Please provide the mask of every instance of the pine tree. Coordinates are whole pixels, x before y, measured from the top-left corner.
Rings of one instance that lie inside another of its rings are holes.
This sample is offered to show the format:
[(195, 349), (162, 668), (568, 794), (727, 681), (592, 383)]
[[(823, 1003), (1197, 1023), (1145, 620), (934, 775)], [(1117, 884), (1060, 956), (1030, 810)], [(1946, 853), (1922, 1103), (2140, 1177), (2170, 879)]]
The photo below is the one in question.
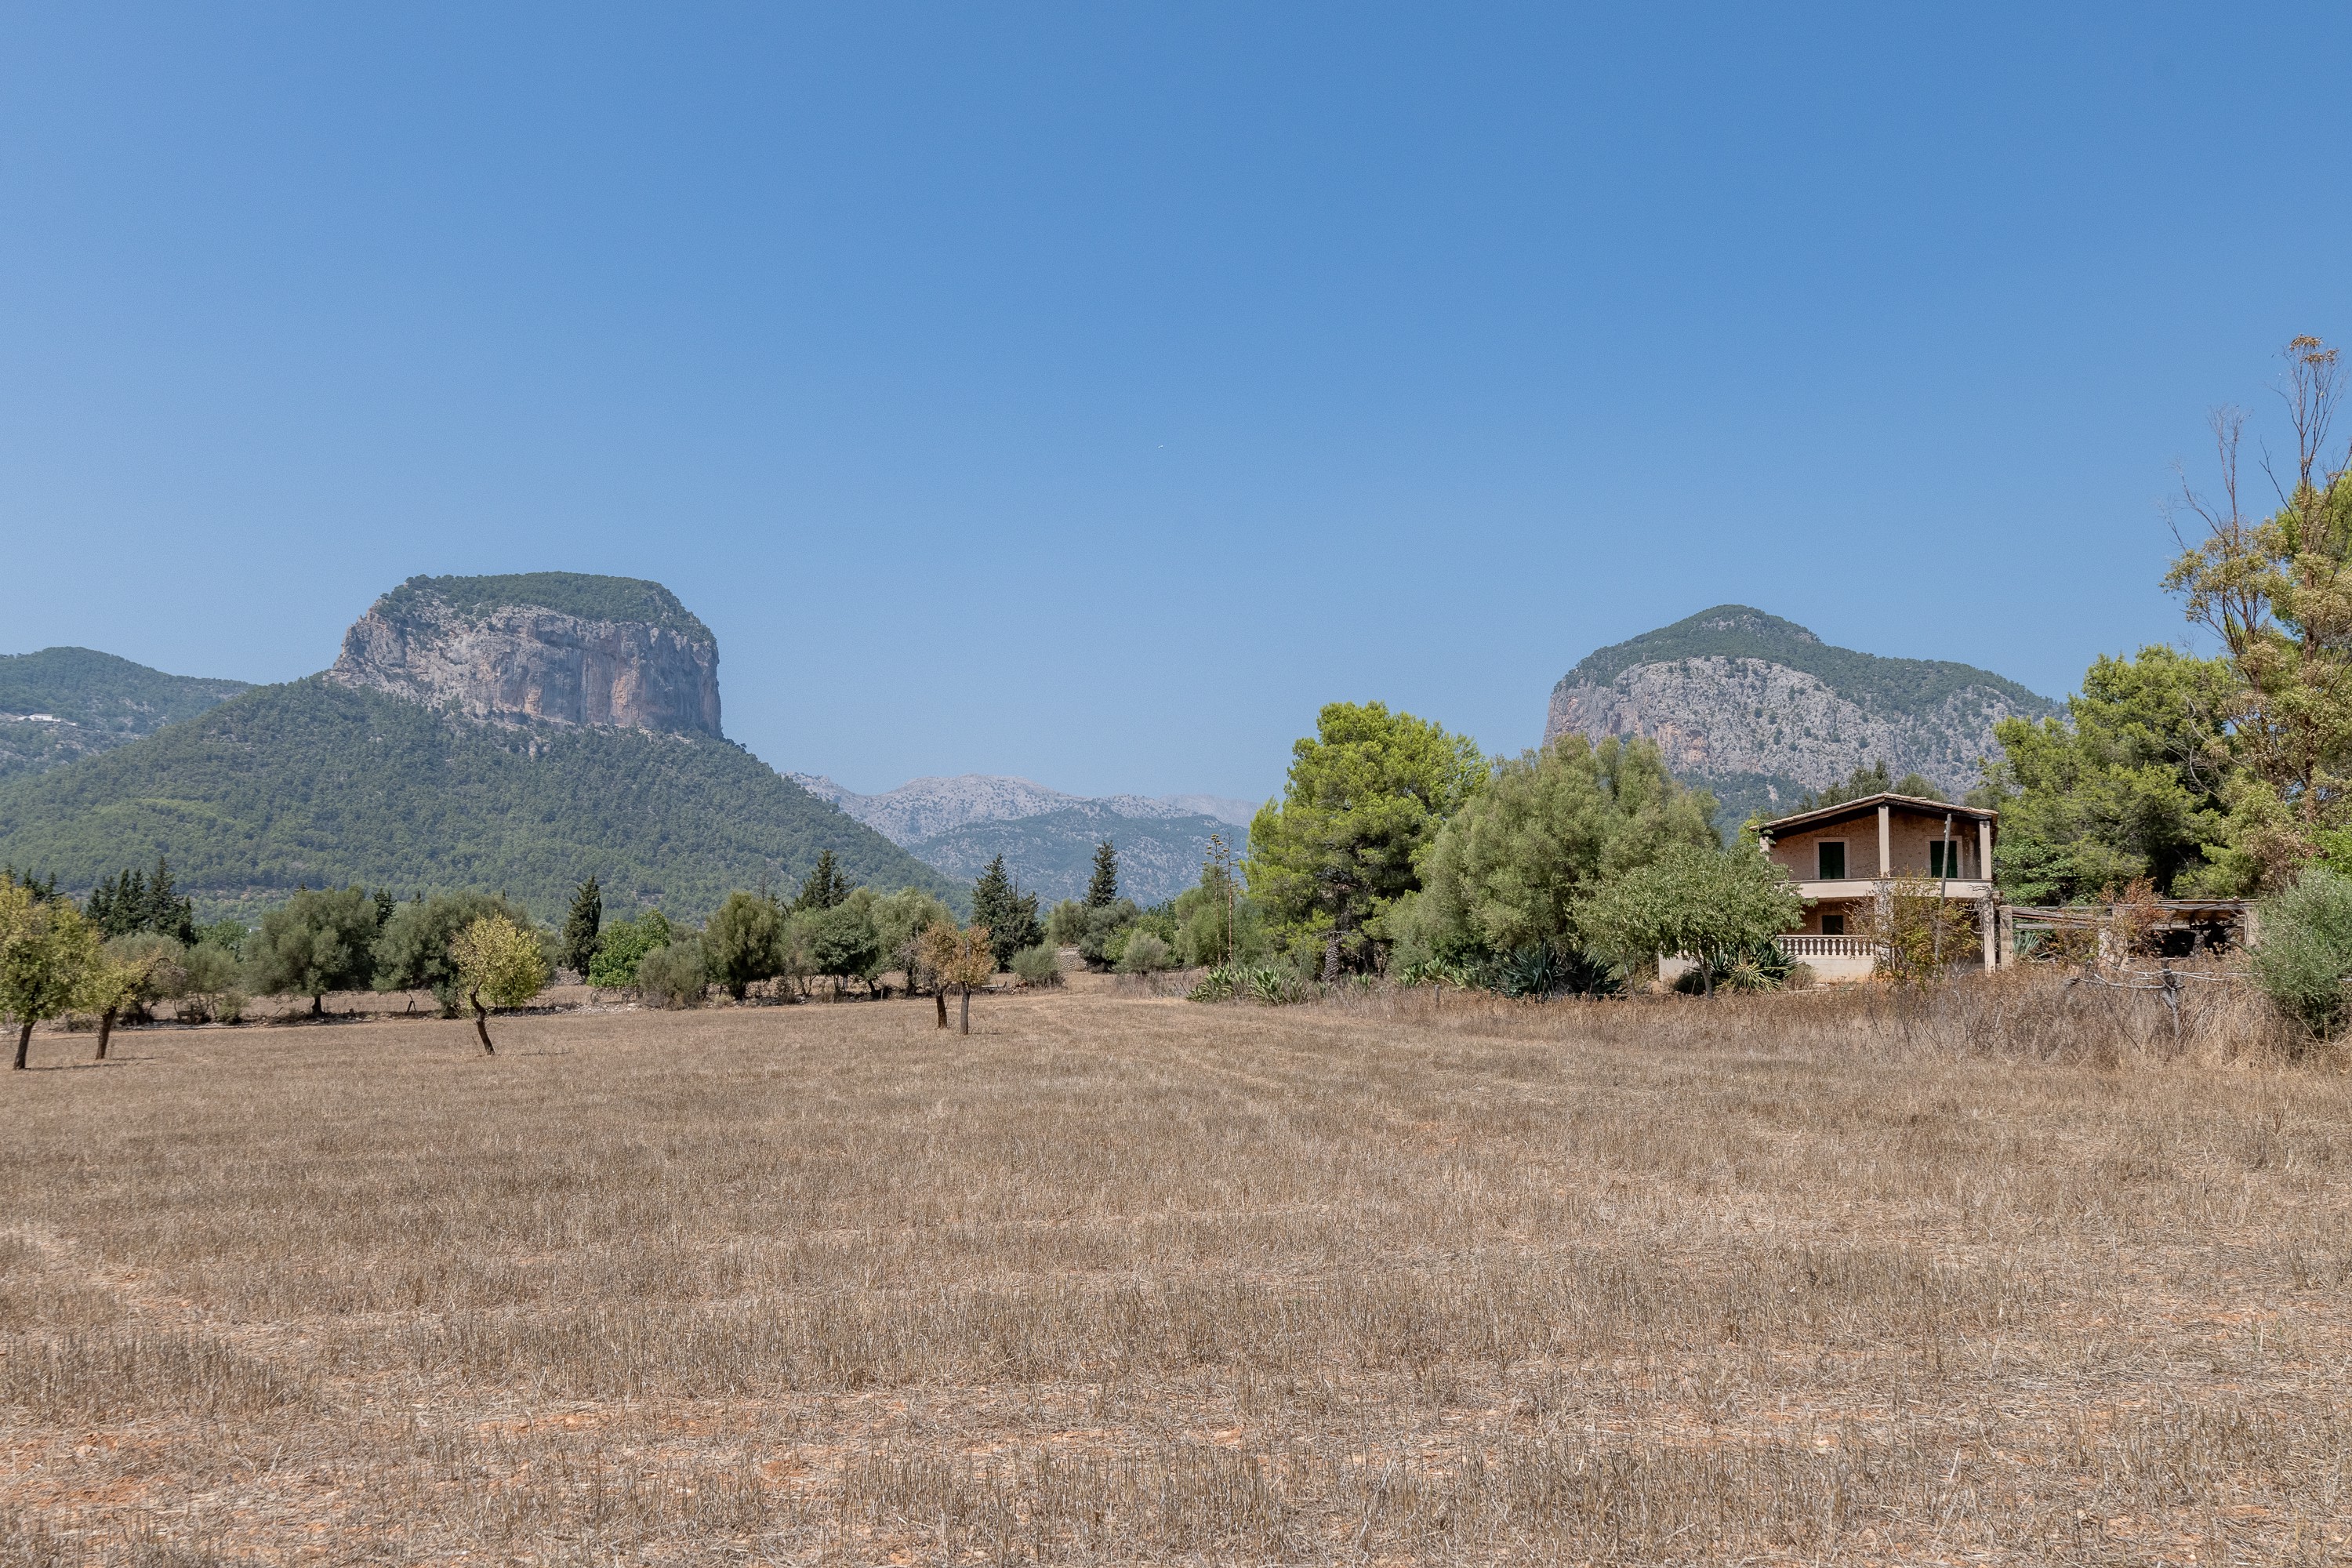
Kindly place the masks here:
[(558, 966), (585, 975), (594, 956), (600, 940), (602, 910), (600, 883), (593, 874), (577, 887), (559, 944)]
[(1038, 899), (1034, 893), (1021, 894), (1006, 872), (1000, 853), (974, 884), (972, 924), (988, 927), (991, 945), (1000, 970), (1008, 968), (1013, 955), (1042, 942), (1045, 934), (1038, 914)]
[(808, 912), (831, 909), (844, 901), (852, 889), (846, 876), (839, 869), (833, 850), (827, 848), (821, 851), (818, 860), (792, 905), (794, 912)]
[(140, 928), (167, 935), (185, 945), (193, 945), (195, 940), (193, 900), (176, 894), (176, 886), (166, 859), (159, 854), (152, 877), (148, 879)]
[(1085, 901), (1089, 908), (1105, 908), (1118, 900), (1118, 859), (1114, 843), (1106, 839), (1098, 844), (1094, 855), (1094, 868)]

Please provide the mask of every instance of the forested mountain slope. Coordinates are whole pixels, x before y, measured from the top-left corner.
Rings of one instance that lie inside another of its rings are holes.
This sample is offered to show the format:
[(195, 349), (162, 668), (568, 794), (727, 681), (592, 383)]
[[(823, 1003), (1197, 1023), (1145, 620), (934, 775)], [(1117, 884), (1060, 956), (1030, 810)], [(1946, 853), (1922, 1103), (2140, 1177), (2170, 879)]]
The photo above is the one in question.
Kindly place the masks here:
[(505, 890), (551, 916), (579, 880), (593, 873), (615, 913), (653, 906), (698, 921), (731, 889), (797, 883), (828, 848), (852, 880), (890, 889), (913, 884), (963, 903), (969, 891), (721, 737), (715, 638), (662, 586), (639, 580), (548, 573), (478, 578), (413, 578), (376, 602), (352, 627), (333, 669), (300, 681), (255, 689), (105, 754), (0, 784), (0, 860), (81, 889), (121, 868), (169, 856), (183, 889), (208, 909), (274, 900), (301, 884)]
[(2059, 705), (1991, 672), (1953, 662), (1887, 658), (1824, 644), (1807, 628), (1744, 605), (1721, 605), (1586, 657), (1558, 683), (1551, 695), (1544, 738), (1577, 731), (1591, 736), (1641, 734), (1657, 741), (1670, 767), (1685, 782), (1713, 790), (1722, 804), (1717, 824), (1735, 826), (1751, 811), (1785, 812), (1803, 795), (1883, 760), (1895, 777), (1916, 771), (1957, 796), (1979, 781), (1978, 760), (1993, 750), (1992, 725), (2010, 714), (2037, 717), (2057, 711)]
[(59, 647), (23, 655), (0, 656), (0, 778), (40, 772), (120, 746), (248, 689), (242, 681), (169, 675), (116, 656), (85, 648)]
[(615, 913), (655, 904), (698, 919), (732, 888), (797, 882), (829, 847), (853, 880), (889, 889), (911, 884), (962, 898), (965, 890), (728, 741), (608, 727), (549, 731), (478, 725), (422, 705), (316, 678), (260, 689), (131, 745), (48, 773), (0, 784), (0, 862), (57, 873), (62, 885), (79, 889), (119, 868), (168, 855), (183, 888), (209, 908), (279, 898), (300, 883), (419, 889), (470, 887), (507, 890), (551, 916), (580, 879), (596, 874)]

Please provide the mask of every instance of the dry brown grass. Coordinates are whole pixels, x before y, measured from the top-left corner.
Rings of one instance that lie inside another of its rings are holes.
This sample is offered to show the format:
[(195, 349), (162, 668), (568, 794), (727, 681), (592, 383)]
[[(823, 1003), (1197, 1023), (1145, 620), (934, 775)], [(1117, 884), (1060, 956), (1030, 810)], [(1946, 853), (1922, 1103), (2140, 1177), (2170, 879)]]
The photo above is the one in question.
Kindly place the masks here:
[(487, 1060), (463, 1022), (131, 1033), (96, 1068), (79, 1037), (37, 1036), (36, 1071), (0, 1083), (12, 1215), (0, 1227), (0, 1560), (13, 1563), (1735, 1561), (2333, 1562), (2347, 1552), (2352, 1423), (2340, 1397), (2352, 1337), (2352, 1106), (2334, 1069), (2236, 1047), (2219, 1003), (2183, 1050), (2084, 1017), (2039, 1026), (2032, 979), (1932, 1002), (1880, 995), (1547, 1008), (1383, 993), (1286, 1009), (1189, 1005), (1108, 987), (981, 1000), (971, 1040), (936, 1033), (929, 1003), (509, 1018)]

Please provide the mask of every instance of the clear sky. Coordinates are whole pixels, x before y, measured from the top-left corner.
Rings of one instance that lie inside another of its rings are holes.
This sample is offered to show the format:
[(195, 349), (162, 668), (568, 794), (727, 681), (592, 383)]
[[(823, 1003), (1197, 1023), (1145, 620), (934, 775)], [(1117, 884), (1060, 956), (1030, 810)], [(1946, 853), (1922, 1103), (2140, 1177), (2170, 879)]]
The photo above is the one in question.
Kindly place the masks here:
[(278, 680), (323, 668), (364, 605), (407, 574), (569, 568), (658, 578), (718, 631), (728, 730), (769, 762), (878, 790), (921, 773), (1008, 772), (1071, 790), (1269, 794), (1321, 701), (1383, 698), (1508, 751), (1536, 743), (1549, 685), (1584, 652), (1726, 600), (1752, 604), (1873, 652), (1969, 660), (2062, 695), (2094, 654), (2182, 636), (2160, 577), (2173, 462), (2200, 463), (2209, 406), (2247, 404), (2269, 430), (2277, 347), (2296, 331), (2352, 339), (2352, 169), (2339, 99), (2352, 59), (2352, 9), (2197, 6), (1958, 8), (1172, 5), (113, 6), (12, 6), (0, 20), (0, 652), (79, 643), (180, 672)]

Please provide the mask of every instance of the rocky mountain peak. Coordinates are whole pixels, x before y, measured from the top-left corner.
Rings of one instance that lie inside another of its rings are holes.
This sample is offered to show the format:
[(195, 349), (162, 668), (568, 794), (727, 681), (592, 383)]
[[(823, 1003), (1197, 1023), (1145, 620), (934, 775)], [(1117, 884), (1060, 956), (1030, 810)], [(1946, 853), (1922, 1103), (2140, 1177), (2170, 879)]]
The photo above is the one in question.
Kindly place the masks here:
[(633, 579), (561, 572), (475, 577), (413, 577), (380, 599), (350, 628), (329, 679), (446, 710), (482, 722), (607, 726), (716, 737), (721, 735), (716, 638), (661, 584)]
[(1573, 731), (1591, 737), (1641, 735), (1657, 742), (1669, 767), (1686, 782), (1713, 790), (1725, 808), (1720, 820), (1735, 824), (1753, 809), (1773, 814), (1790, 809), (1801, 795), (1883, 761), (1895, 776), (1918, 772), (1955, 798), (1979, 781), (1978, 761), (1993, 750), (1992, 725), (2011, 714), (2037, 717), (2056, 711), (2058, 705), (1994, 673), (1956, 662), (1887, 658), (1829, 645), (1797, 624), (1744, 605), (1721, 605), (1589, 655), (1554, 687), (1547, 716), (1545, 741)]

